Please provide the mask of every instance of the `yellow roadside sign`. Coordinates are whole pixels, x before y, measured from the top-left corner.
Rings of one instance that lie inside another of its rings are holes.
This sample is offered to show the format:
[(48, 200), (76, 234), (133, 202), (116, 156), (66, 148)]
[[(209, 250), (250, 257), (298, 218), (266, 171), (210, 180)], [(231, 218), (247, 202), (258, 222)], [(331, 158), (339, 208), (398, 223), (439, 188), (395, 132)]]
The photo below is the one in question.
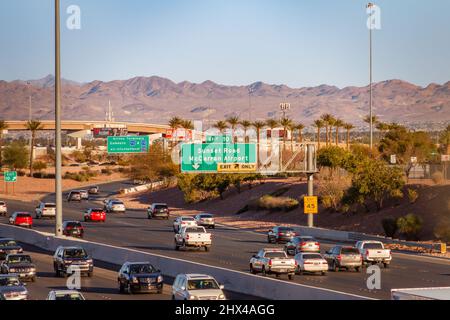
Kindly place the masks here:
[(316, 196), (305, 196), (304, 199), (304, 214), (318, 214), (318, 197)]
[(236, 163), (229, 164), (225, 163), (219, 163), (217, 166), (217, 171), (220, 173), (235, 173), (252, 172), (256, 172), (256, 164), (252, 163), (248, 164), (240, 163), (242, 164)]

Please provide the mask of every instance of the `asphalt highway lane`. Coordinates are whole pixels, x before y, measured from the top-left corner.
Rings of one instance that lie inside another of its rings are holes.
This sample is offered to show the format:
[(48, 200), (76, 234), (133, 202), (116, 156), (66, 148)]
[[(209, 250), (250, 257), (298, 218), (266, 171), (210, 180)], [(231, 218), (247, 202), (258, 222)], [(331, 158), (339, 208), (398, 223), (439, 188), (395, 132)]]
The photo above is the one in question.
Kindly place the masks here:
[[(93, 277), (91, 278), (84, 276), (81, 279), (81, 289), (79, 290), (87, 300), (171, 300), (171, 287), (166, 284), (163, 290), (163, 294), (120, 294), (118, 290), (117, 281), (117, 272), (102, 268), (95, 267)], [(25, 253), (30, 255), (37, 269), (37, 282), (27, 282), (27, 289), (30, 295), (30, 300), (45, 300), (51, 290), (67, 290), (67, 279), (60, 277), (56, 277), (53, 268), (53, 261), (51, 256), (43, 253), (39, 253), (36, 251), (30, 252), (27, 246), (24, 246)]]
[[(283, 245), (268, 244), (266, 235), (249, 231), (233, 229), (221, 226), (211, 231), (213, 235), (213, 245), (210, 253), (200, 250), (174, 251), (174, 234), (172, 228), (173, 218), (168, 221), (162, 220), (148, 220), (145, 211), (128, 210), (126, 214), (107, 214), (107, 223), (82, 223), (85, 227), (85, 240), (94, 241), (197, 262), (246, 272), (250, 271), (248, 265), (250, 257), (262, 248), (269, 247), (279, 247)], [(298, 283), (313, 286), (380, 299), (390, 299), (390, 289), (398, 288), (450, 286), (450, 261), (439, 259), (394, 253), (392, 263), (389, 269), (381, 269), (381, 290), (368, 290), (366, 281), (369, 276), (364, 272), (329, 272), (327, 276), (311, 275), (296, 276), (294, 281)], [(64, 220), (82, 220), (82, 214), (85, 209), (92, 207), (101, 207), (103, 198), (114, 194), (122, 184), (114, 183), (100, 187), (103, 192), (89, 202), (75, 203), (64, 202)], [(16, 211), (27, 211), (34, 212), (33, 204), (9, 201), (9, 213)], [(54, 220), (35, 220), (34, 228), (41, 231), (54, 232)], [(322, 253), (330, 248), (334, 243), (322, 243)], [(7, 218), (0, 218), (0, 222), (7, 223)]]

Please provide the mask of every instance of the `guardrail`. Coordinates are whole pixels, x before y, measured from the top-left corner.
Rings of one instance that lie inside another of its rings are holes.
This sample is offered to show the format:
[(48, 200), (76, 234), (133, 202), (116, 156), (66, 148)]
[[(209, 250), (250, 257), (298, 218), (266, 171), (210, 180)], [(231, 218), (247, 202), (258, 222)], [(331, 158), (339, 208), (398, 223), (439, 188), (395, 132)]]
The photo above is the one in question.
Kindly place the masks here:
[(125, 194), (123, 195), (130, 194), (146, 191), (153, 190), (155, 189), (155, 188), (163, 186), (165, 182), (163, 181), (159, 181), (157, 182), (156, 182), (145, 184), (130, 188), (122, 189), (120, 190), (120, 194)]
[(82, 246), (91, 254), (94, 259), (105, 262), (120, 265), (127, 261), (148, 261), (161, 269), (164, 275), (174, 277), (181, 273), (199, 273), (211, 275), (217, 279), (220, 283), (224, 284), (227, 290), (257, 297), (273, 300), (365, 300), (370, 298), (327, 289), (320, 288), (252, 275), (253, 274), (193, 262), (135, 250), (122, 248), (104, 244), (64, 237), (58, 238), (50, 234), (8, 225), (0, 224), (0, 237), (13, 238), (20, 242), (30, 244), (49, 251), (54, 251), (59, 246)]

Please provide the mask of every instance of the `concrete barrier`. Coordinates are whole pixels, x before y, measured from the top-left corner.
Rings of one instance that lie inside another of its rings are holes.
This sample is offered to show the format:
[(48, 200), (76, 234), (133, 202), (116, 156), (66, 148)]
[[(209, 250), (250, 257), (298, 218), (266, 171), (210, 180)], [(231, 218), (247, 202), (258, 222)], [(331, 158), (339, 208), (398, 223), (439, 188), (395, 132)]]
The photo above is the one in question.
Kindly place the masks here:
[(417, 247), (426, 249), (432, 251), (436, 251), (436, 248), (440, 248), (440, 243), (426, 243), (407, 241), (389, 238), (381, 236), (367, 234), (355, 232), (351, 232), (318, 228), (313, 228), (305, 227), (302, 226), (293, 228), (301, 235), (306, 235), (314, 237), (318, 239), (329, 240), (343, 242), (354, 242), (364, 240), (371, 240), (380, 241), (386, 244), (400, 245), (408, 247)]
[(164, 275), (174, 277), (181, 273), (201, 273), (213, 276), (230, 291), (273, 300), (357, 300), (370, 299), (365, 297), (332, 290), (325, 289), (288, 282), (270, 278), (265, 278), (247, 273), (193, 262), (135, 250), (122, 248), (100, 243), (90, 242), (67, 237), (57, 238), (50, 234), (7, 225), (0, 224), (0, 237), (13, 238), (20, 242), (30, 244), (49, 251), (53, 251), (59, 246), (66, 246), (81, 245), (97, 260), (120, 265), (127, 261), (147, 261), (161, 269)]
[(152, 190), (156, 188), (160, 187), (164, 185), (164, 181), (159, 181), (157, 182), (151, 183), (138, 186), (121, 190), (120, 193), (125, 194), (130, 194), (142, 192)]

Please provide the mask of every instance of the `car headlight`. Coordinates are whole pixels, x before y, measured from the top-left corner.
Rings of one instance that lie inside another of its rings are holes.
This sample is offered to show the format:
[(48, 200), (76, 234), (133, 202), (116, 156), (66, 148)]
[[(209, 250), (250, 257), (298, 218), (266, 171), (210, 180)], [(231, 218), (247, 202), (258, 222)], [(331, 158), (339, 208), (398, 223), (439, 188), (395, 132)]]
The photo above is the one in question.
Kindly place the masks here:
[(26, 290), (21, 292), (20, 291), (20, 295), (28, 295), (28, 291)]
[(158, 283), (163, 282), (163, 278), (160, 274), (160, 276), (158, 276), (157, 281)]
[(36, 268), (35, 267), (31, 267), (30, 270), (30, 271), (35, 272), (36, 270)]
[(138, 283), (138, 278), (134, 277), (132, 277), (131, 281), (132, 279), (132, 283)]
[(224, 300), (225, 298), (226, 297), (222, 294), (219, 295), (219, 300)]
[(92, 259), (88, 259), (87, 261), (86, 259), (86, 263), (91, 264), (93, 263), (93, 260)]
[(193, 295), (192, 295), (188, 298), (191, 300), (198, 300), (198, 297)]
[(8, 272), (15, 273), (16, 271), (16, 269), (12, 268), (8, 270), (10, 271)]

